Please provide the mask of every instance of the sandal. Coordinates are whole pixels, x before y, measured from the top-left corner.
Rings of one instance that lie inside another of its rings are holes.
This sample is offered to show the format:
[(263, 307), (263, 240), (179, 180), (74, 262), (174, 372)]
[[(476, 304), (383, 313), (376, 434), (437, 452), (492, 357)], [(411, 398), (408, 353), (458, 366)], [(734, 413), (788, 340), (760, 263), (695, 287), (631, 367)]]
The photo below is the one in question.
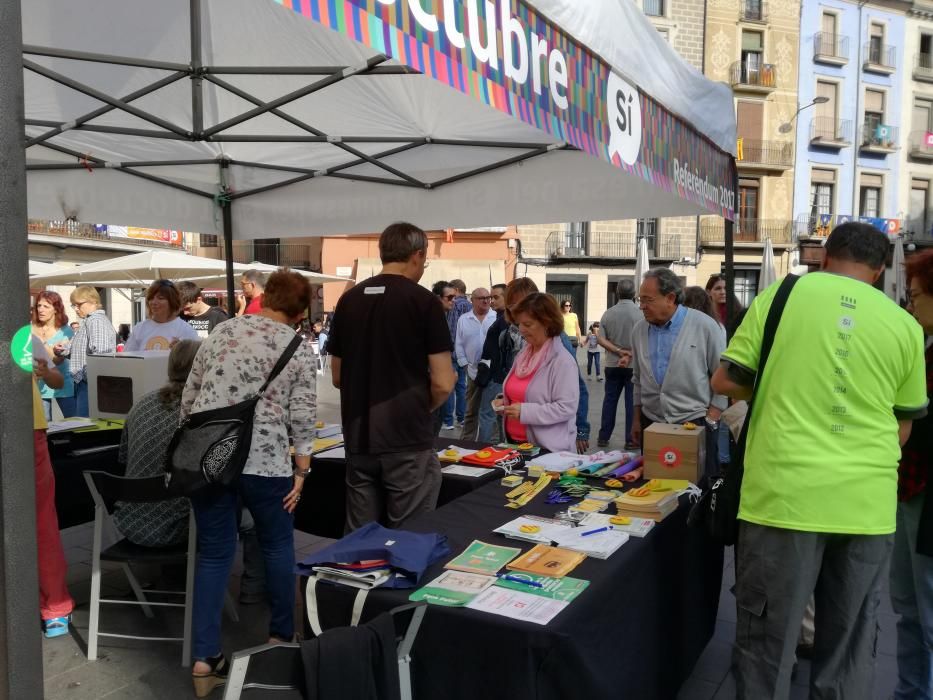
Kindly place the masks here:
[(68, 634), (71, 618), (70, 614), (66, 616), (47, 619), (44, 619), (42, 624), (45, 637), (50, 639)]
[(216, 688), (226, 683), (229, 666), (223, 654), (214, 657), (204, 659), (205, 662), (210, 665), (211, 671), (204, 673), (198, 673), (192, 672), (192, 678), (196, 697), (201, 698), (205, 698)]

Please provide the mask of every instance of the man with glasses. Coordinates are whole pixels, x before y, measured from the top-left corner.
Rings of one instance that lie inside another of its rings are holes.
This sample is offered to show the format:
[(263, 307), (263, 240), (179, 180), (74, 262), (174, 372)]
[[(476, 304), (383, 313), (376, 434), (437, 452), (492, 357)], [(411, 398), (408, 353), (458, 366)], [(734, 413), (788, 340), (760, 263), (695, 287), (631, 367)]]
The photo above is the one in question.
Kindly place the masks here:
[(265, 284), (265, 275), (259, 271), (251, 269), (243, 273), (240, 281), (240, 285), (247, 303), (242, 313), (237, 315), (257, 314), (261, 311), (262, 307), (261, 301)]
[(487, 332), (479, 364), (477, 370), (476, 384), (483, 389), (479, 407), (479, 424), (477, 441), (485, 443), (500, 441), (497, 417), (491, 405), (492, 400), (502, 391), (502, 385), (509, 368), (503, 369), (502, 351), (500, 341), (501, 334), (508, 331), (510, 325), (505, 316), (505, 284), (497, 284), (492, 287), (491, 309), (496, 313), (496, 320)]
[(477, 288), (471, 293), (472, 310), (461, 316), (458, 322), (455, 344), (455, 352), (458, 366), (465, 369), (468, 377), (466, 399), (466, 409), (461, 439), (477, 440), (479, 411), (483, 390), (476, 383), (477, 371), (487, 332), (496, 320), (495, 315), (489, 313), (492, 296), (486, 288)]

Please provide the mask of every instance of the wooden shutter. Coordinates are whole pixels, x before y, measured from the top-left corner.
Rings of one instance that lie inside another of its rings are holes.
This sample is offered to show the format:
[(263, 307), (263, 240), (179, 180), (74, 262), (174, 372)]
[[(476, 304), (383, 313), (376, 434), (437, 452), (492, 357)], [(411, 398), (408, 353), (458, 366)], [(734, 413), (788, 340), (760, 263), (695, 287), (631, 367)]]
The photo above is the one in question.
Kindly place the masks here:
[(811, 183), (825, 183), (834, 184), (836, 178), (834, 170), (816, 169), (811, 170)]
[(866, 90), (865, 95), (865, 111), (883, 114), (884, 112), (884, 93), (876, 90)]
[(882, 188), (883, 184), (883, 178), (881, 175), (866, 173), (862, 173), (860, 177), (860, 186), (865, 187)]
[(836, 99), (837, 87), (835, 83), (819, 81), (817, 84), (817, 96), (826, 98), (827, 102), (816, 105), (817, 116), (822, 117), (835, 118), (836, 114)]
[(831, 38), (835, 39), (836, 31), (836, 16), (831, 13), (823, 13), (822, 16), (821, 26), (823, 34), (822, 38), (824, 42)]
[(749, 102), (741, 101), (737, 103), (738, 137), (748, 141), (760, 142), (762, 136), (763, 122), (763, 103), (759, 102)]

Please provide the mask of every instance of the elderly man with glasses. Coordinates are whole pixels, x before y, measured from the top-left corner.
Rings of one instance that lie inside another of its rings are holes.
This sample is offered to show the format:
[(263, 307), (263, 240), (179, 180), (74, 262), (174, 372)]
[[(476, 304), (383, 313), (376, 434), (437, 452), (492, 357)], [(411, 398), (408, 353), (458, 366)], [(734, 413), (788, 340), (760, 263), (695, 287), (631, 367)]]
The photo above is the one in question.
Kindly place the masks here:
[(486, 288), (476, 288), (471, 295), (472, 310), (461, 316), (458, 322), (455, 344), (455, 352), (458, 365), (466, 370), (468, 379), (467, 386), (466, 408), (461, 439), (475, 440), (478, 438), (479, 412), (483, 389), (476, 382), (478, 368), (487, 332), (495, 322), (496, 314), (490, 313), (491, 295)]

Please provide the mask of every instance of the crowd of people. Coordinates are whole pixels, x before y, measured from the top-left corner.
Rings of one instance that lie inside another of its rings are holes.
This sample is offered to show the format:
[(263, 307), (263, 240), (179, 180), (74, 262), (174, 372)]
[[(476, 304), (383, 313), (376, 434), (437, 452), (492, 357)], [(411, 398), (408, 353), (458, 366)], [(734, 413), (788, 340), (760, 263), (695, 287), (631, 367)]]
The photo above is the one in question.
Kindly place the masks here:
[[(635, 449), (651, 423), (706, 425), (709, 477), (718, 471), (736, 445), (720, 422), (757, 392), (745, 450), (735, 591), (739, 621), (734, 654), (739, 697), (786, 697), (797, 653), (812, 656), (811, 688), (824, 696), (855, 697), (872, 682), (881, 583), (891, 562), (891, 596), (900, 619), (898, 697), (928, 697), (933, 689), (933, 507), (926, 508), (925, 491), (930, 459), (928, 400), (933, 320), (933, 252), (916, 255), (906, 265), (911, 301), (906, 312), (872, 286), (884, 270), (889, 241), (872, 227), (854, 222), (838, 227), (827, 240), (823, 270), (800, 278), (788, 299), (764, 373), (757, 372), (770, 306), (780, 285), (769, 287), (741, 312), (728, 344), (725, 287), (719, 275), (702, 287), (687, 287), (670, 269), (649, 269), (639, 287), (625, 278), (616, 287), (617, 302), (583, 334), (572, 303), (541, 292), (529, 277), (471, 290), (460, 280), (438, 280), (430, 290), (420, 285), (427, 266), (428, 236), (411, 223), (387, 227), (378, 241), (383, 270), (344, 293), (330, 319), (308, 323), (311, 288), (299, 274), (286, 271), (241, 280), (247, 298), (242, 315), (226, 321), (192, 283), (155, 282), (146, 293), (149, 317), (131, 330), (126, 348), (171, 348), (167, 385), (136, 403), (126, 422), (119, 454), (129, 476), (160, 474), (172, 430), (184, 416), (241, 400), (259, 389), (299, 328), (330, 356), (332, 381), (339, 391), (347, 468), (347, 532), (374, 520), (395, 528), (436, 507), (442, 478), (434, 439), (458, 428), (465, 441), (532, 443), (550, 451), (589, 450), (588, 389), (576, 352), (581, 344), (587, 351), (587, 377), (605, 381), (597, 447), (606, 447), (615, 431), (619, 400), (624, 399), (624, 446)], [(198, 525), (193, 634), (195, 691), (202, 698), (224, 681), (228, 667), (221, 648), (221, 608), (245, 515), (255, 538), (254, 565), (265, 572), (261, 596), (270, 606), (269, 641), (292, 639), (295, 588), (292, 518), (309, 471), (316, 416), (316, 357), (304, 342), (259, 400), (248, 463), (234, 488), (196, 493), (190, 500)], [(33, 308), (33, 330), (53, 351), (53, 366), (36, 366), (37, 497), (40, 507), (42, 615), (48, 637), (66, 632), (71, 610), (54, 516), (51, 470), (38, 445), (51, 399), (64, 411), (87, 415), (87, 354), (113, 351), (116, 337), (93, 288), (78, 287), (70, 299), (82, 323), (72, 331), (58, 294), (43, 292)], [(167, 546), (183, 539), (187, 501), (120, 505), (115, 520), (125, 535), (140, 546)], [(797, 647), (806, 617), (814, 632), (810, 649)]]

